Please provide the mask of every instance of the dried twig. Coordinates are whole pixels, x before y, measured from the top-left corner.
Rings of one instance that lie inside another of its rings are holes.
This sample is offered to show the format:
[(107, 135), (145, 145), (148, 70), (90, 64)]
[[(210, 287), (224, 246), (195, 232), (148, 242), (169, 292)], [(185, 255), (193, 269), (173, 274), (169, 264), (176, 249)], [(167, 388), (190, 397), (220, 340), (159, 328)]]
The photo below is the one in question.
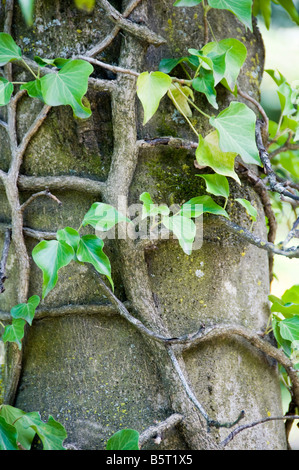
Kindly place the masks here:
[(39, 197), (43, 197), (44, 196), (49, 198), (53, 200), (59, 205), (60, 205), (61, 207), (62, 203), (57, 197), (52, 194), (51, 193), (48, 188), (43, 191), (41, 191), (32, 195), (23, 203), (21, 207), (21, 211), (24, 212), (24, 211), (33, 201)]

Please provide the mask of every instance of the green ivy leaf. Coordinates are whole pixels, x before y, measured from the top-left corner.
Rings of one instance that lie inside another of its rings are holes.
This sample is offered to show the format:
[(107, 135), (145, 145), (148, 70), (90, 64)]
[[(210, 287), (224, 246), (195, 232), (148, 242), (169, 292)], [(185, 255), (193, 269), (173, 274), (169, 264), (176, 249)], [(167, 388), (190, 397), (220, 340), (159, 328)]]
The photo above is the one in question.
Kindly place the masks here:
[(174, 68), (182, 62), (184, 61), (188, 61), (188, 59), (187, 57), (184, 57), (176, 59), (170, 58), (165, 58), (160, 61), (159, 66), (159, 71), (164, 73), (167, 74), (171, 72)]
[(67, 243), (69, 245), (73, 248), (74, 252), (76, 252), (80, 239), (80, 236), (78, 232), (78, 231), (70, 227), (66, 227), (66, 228), (58, 230), (56, 236), (58, 241)]
[(277, 0), (277, 1), (287, 12), (292, 20), (298, 25), (299, 25), (299, 15), (295, 6), (292, 0)]
[(283, 350), (285, 354), (289, 357), (291, 356), (292, 350), (290, 341), (285, 339), (281, 336), (280, 329), (280, 324), (282, 320), (277, 317), (278, 316), (273, 315), (272, 318), (272, 322), (273, 332), (276, 340), (278, 344)]
[(91, 263), (98, 272), (106, 276), (110, 282), (113, 288), (114, 287), (113, 282), (111, 276), (111, 267), (109, 259), (103, 251), (104, 242), (99, 238), (95, 235), (86, 235), (81, 237), (77, 250), (76, 254), (77, 258), (80, 262), (86, 262)]
[(65, 428), (50, 415), (47, 423), (43, 422), (38, 412), (32, 412), (24, 414), (21, 419), (20, 417), (21, 425), (26, 429), (31, 428), (37, 433), (42, 442), (44, 450), (65, 450), (62, 444), (65, 439), (66, 439), (67, 435)]
[(83, 119), (90, 117), (91, 113), (90, 109), (86, 107), (82, 104), (82, 99), (87, 91), (88, 85), (88, 77), (93, 71), (92, 65), (83, 60), (73, 60), (67, 62), (59, 71), (58, 73), (51, 73), (47, 74), (40, 79), (41, 90), (44, 102), (49, 105), (54, 106), (67, 105), (71, 106), (76, 117)]
[(18, 46), (10, 35), (6, 33), (0, 33), (0, 66), (2, 66), (9, 62), (13, 60), (20, 60), (22, 57), (22, 53), (20, 47)]
[(299, 304), (299, 285), (293, 285), (292, 287), (286, 290), (282, 296), (282, 299), (284, 303), (290, 303)]
[(279, 322), (280, 332), (281, 336), (286, 340), (290, 341), (291, 344), (295, 341), (299, 341), (299, 316), (297, 315), (290, 318), (288, 318), (283, 320)]
[(31, 26), (33, 22), (33, 18), (34, 6), (35, 0), (18, 0), (20, 5), (23, 16), (28, 26)]
[(199, 142), (198, 146), (196, 150), (196, 159), (200, 166), (209, 166), (217, 173), (224, 176), (228, 176), (236, 180), (240, 185), (241, 183), (238, 176), (234, 170), (234, 163), (237, 153), (233, 152), (225, 152), (219, 148), (219, 139), (217, 131), (213, 131), (204, 138), (200, 134), (199, 138)]
[(216, 91), (214, 87), (215, 82), (214, 79), (214, 74), (212, 70), (208, 70), (201, 68), (198, 76), (192, 80), (192, 85), (194, 89), (204, 94), (210, 103), (214, 108), (218, 109), (218, 104), (216, 100), (216, 95), (217, 97)]
[(9, 342), (15, 342), (18, 346), (18, 347), (20, 351), (22, 347), (21, 340), (23, 339), (24, 335), (24, 329), (26, 322), (25, 320), (21, 319), (13, 319), (12, 324), (5, 327), (2, 339), (4, 343)]
[(43, 289), (42, 298), (45, 298), (48, 294), (55, 286), (57, 282), (59, 269), (69, 264), (74, 258), (74, 251), (72, 247), (63, 241), (51, 240), (50, 241), (44, 240), (37, 245), (35, 247), (32, 252), (32, 256), (36, 264), (43, 272)]
[(256, 221), (257, 215), (257, 211), (255, 208), (248, 200), (240, 198), (236, 198), (235, 201), (236, 201), (245, 208), (247, 213), (251, 218), (254, 221)]
[(44, 58), (38, 57), (40, 56), (35, 56), (34, 59), (35, 62), (41, 67), (49, 66), (50, 65), (54, 66), (58, 68), (62, 68), (66, 63), (71, 62), (72, 59), (58, 58), (50, 59)]
[(25, 89), (30, 97), (39, 99), (39, 100), (43, 101), (43, 97), (41, 88), (41, 84), (40, 79), (35, 79), (37, 80), (27, 82), (27, 83), (21, 85), (20, 90)]
[(17, 431), (15, 427), (7, 423), (4, 418), (0, 415), (0, 450), (19, 450), (17, 444)]
[(256, 144), (255, 137), (255, 129), (256, 117), (255, 113), (244, 104), (234, 101), (230, 103), (229, 107), (219, 113), (216, 118), (212, 117), (210, 119), (210, 124), (217, 129), (219, 136), (219, 145), (223, 152), (235, 152), (240, 155), (245, 163), (261, 165), (259, 154)]
[(168, 216), (170, 211), (167, 205), (163, 205), (163, 204), (160, 205), (154, 204), (149, 193), (145, 192), (141, 194), (139, 199), (143, 202), (142, 213), (142, 219), (146, 218), (147, 217), (154, 217), (160, 214), (164, 216)]
[(36, 309), (40, 302), (40, 297), (36, 295), (33, 296), (32, 296), (28, 299), (27, 303), (22, 303), (17, 305), (12, 308), (10, 312), (12, 317), (16, 319), (20, 318), (24, 320), (31, 325), (35, 314)]
[(157, 71), (149, 73), (148, 72), (144, 72), (140, 74), (137, 80), (137, 94), (142, 104), (144, 111), (144, 117), (143, 124), (145, 125), (151, 118), (157, 110), (161, 99), (166, 94), (170, 87), (172, 80), (168, 75), (162, 72)]
[[(204, 54), (212, 60), (214, 65), (215, 83), (216, 84), (220, 81), (232, 91), (234, 90), (237, 78), (240, 72), (242, 66), (246, 60), (247, 52), (245, 45), (238, 40), (233, 38), (229, 38), (216, 42), (210, 42), (204, 46), (201, 50)], [(225, 68), (223, 71), (223, 62), (225, 59)]]
[(225, 176), (217, 174), (197, 175), (205, 180), (207, 193), (208, 192), (216, 196), (221, 196), (227, 199), (229, 195), (229, 184), (227, 179)]
[(202, 0), (177, 0), (174, 4), (174, 6), (179, 7), (192, 7), (197, 5), (201, 3)]
[(195, 197), (184, 203), (181, 209), (181, 214), (185, 217), (198, 217), (204, 213), (210, 213), (215, 215), (219, 215), (224, 217), (229, 218), (229, 217), (225, 209), (220, 206), (208, 195), (201, 196)]
[(13, 84), (4, 78), (0, 76), (0, 106), (4, 106), (8, 104), (10, 100), (11, 96), (13, 92), (14, 88)]
[(19, 409), (9, 405), (2, 405), (0, 409), (0, 416), (2, 416), (8, 424), (13, 425), (17, 431), (17, 443), (18, 441), (25, 450), (30, 450), (33, 439), (36, 434), (34, 430), (30, 428), (26, 429), (22, 426), (20, 418), (26, 414), (25, 412)]
[(257, 16), (260, 12), (264, 20), (266, 28), (269, 30), (271, 22), (271, 17), (272, 11), (271, 4), (271, 0), (254, 0), (253, 7), (253, 16)]
[(139, 434), (136, 430), (130, 429), (124, 429), (119, 431), (112, 435), (108, 441), (107, 440), (106, 450), (139, 450)]
[(174, 234), (178, 240), (181, 247), (186, 254), (190, 255), (192, 251), (192, 246), (196, 233), (196, 226), (192, 219), (183, 215), (177, 215), (170, 217), (166, 216), (162, 218), (162, 222), (164, 226)]
[(218, 9), (226, 9), (230, 11), (235, 15), (236, 15), (239, 20), (252, 31), (252, 0), (208, 0), (209, 5), (213, 8)]
[(130, 220), (118, 211), (111, 205), (98, 202), (95, 202), (91, 207), (84, 217), (82, 224), (83, 226), (90, 225), (97, 230), (102, 231), (108, 231), (117, 224), (123, 222), (130, 222)]

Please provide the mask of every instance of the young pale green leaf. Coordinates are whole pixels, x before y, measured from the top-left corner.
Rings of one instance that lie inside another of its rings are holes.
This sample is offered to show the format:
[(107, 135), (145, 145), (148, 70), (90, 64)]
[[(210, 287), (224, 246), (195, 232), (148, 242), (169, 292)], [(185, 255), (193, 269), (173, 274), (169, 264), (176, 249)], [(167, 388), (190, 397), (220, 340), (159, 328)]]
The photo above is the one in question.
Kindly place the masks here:
[(172, 217), (166, 216), (162, 218), (162, 222), (164, 226), (174, 234), (178, 240), (181, 247), (186, 255), (190, 255), (192, 251), (192, 247), (196, 233), (196, 226), (192, 219), (183, 215), (176, 215)]
[(209, 5), (213, 8), (218, 9), (225, 9), (231, 11), (235, 15), (236, 15), (239, 20), (252, 31), (252, 0), (208, 0)]
[(219, 140), (217, 131), (213, 131), (204, 138), (200, 134), (199, 138), (199, 142), (198, 146), (196, 150), (196, 159), (200, 166), (208, 166), (214, 170), (217, 173), (221, 175), (228, 176), (236, 180), (240, 185), (241, 183), (238, 176), (234, 170), (234, 163), (237, 153), (233, 152), (225, 152), (220, 149), (219, 144)]
[(40, 79), (41, 90), (44, 102), (47, 104), (52, 106), (67, 105), (71, 106), (76, 117), (83, 119), (90, 117), (91, 113), (90, 109), (83, 105), (82, 100), (83, 97), (87, 91), (88, 85), (88, 77), (93, 71), (92, 65), (83, 60), (73, 60), (67, 62), (59, 71), (58, 73), (51, 73), (47, 74)]
[(62, 444), (65, 439), (66, 439), (67, 435), (66, 431), (63, 425), (58, 422), (50, 415), (47, 423), (43, 422), (38, 412), (31, 412), (23, 415), (20, 419), (22, 427), (26, 429), (30, 428), (36, 432), (41, 440), (43, 445), (43, 450), (65, 450)]
[(55, 286), (57, 282), (59, 269), (69, 264), (74, 258), (74, 251), (72, 247), (63, 241), (51, 240), (43, 240), (33, 249), (32, 254), (33, 259), (37, 265), (43, 272), (43, 289), (42, 298), (45, 298), (48, 294)]
[(282, 296), (282, 300), (286, 305), (286, 303), (290, 303), (299, 304), (299, 285), (293, 285), (292, 287), (286, 290)]
[(198, 217), (204, 213), (210, 213), (215, 215), (219, 215), (224, 217), (229, 218), (229, 217), (225, 209), (220, 206), (208, 195), (195, 197), (184, 203), (181, 209), (180, 213), (185, 217)]
[(9, 405), (2, 405), (0, 409), (0, 417), (3, 417), (7, 423), (14, 426), (17, 431), (17, 440), (25, 450), (30, 450), (33, 439), (36, 434), (34, 430), (30, 428), (26, 429), (22, 426), (21, 422), (22, 421), (18, 419), (27, 413), (19, 409)]
[(216, 95), (217, 97), (216, 91), (214, 87), (215, 82), (214, 79), (214, 74), (212, 70), (208, 70), (201, 68), (198, 76), (192, 80), (192, 85), (195, 90), (200, 92), (204, 94), (209, 102), (214, 108), (218, 109), (218, 104), (216, 100)]
[(145, 192), (141, 194), (139, 199), (143, 202), (142, 213), (142, 219), (146, 218), (147, 217), (154, 217), (160, 214), (163, 216), (168, 216), (170, 211), (167, 205), (162, 204), (160, 205), (154, 204), (149, 193)]
[(35, 0), (18, 0), (20, 5), (23, 16), (28, 26), (31, 26), (33, 22), (33, 18), (34, 6)]
[(210, 124), (217, 129), (219, 136), (219, 145), (223, 152), (235, 152), (240, 155), (245, 163), (261, 165), (259, 154), (256, 144), (255, 135), (255, 129), (256, 117), (255, 113), (244, 104), (239, 102), (234, 101), (230, 103), (229, 107), (219, 113), (216, 118), (212, 117), (210, 119)]
[(168, 75), (162, 72), (157, 71), (149, 73), (148, 72), (144, 72), (140, 74), (137, 80), (137, 94), (142, 104), (144, 111), (144, 117), (143, 124), (145, 125), (151, 118), (157, 110), (161, 99), (166, 94), (170, 87), (172, 80)]
[(77, 250), (76, 254), (77, 258), (80, 262), (86, 262), (91, 263), (98, 272), (106, 276), (113, 287), (113, 282), (111, 276), (111, 267), (109, 259), (103, 251), (104, 242), (99, 238), (95, 235), (86, 235), (81, 237)]
[(17, 431), (15, 427), (10, 424), (7, 423), (5, 419), (1, 416), (0, 417), (0, 450), (19, 450), (17, 444)]
[(0, 66), (2, 66), (9, 62), (13, 60), (20, 60), (22, 57), (21, 49), (17, 45), (13, 39), (9, 34), (5, 33), (0, 33)]
[(275, 296), (272, 295), (268, 296), (270, 301), (272, 302), (271, 311), (271, 312), (275, 312), (282, 313), (282, 315), (286, 318), (292, 318), (295, 314), (299, 315), (299, 303), (286, 303), (281, 299), (280, 299)]
[(106, 450), (139, 450), (139, 434), (136, 430), (130, 429), (124, 429), (117, 432), (111, 436), (107, 442)]
[(295, 3), (291, 0), (277, 0), (277, 1), (287, 12), (292, 20), (298, 25), (299, 25), (299, 15), (295, 5), (293, 4)]
[(227, 179), (225, 176), (217, 174), (197, 175), (205, 180), (207, 193), (208, 192), (216, 196), (221, 196), (227, 199), (229, 195), (229, 184)]
[(291, 356), (292, 351), (291, 342), (282, 337), (281, 333), (280, 332), (280, 325), (282, 320), (277, 317), (276, 315), (272, 315), (272, 322), (273, 332), (276, 340), (278, 344), (283, 350), (285, 354), (289, 357)]
[(192, 7), (197, 5), (201, 3), (202, 0), (176, 0), (176, 3), (175, 1), (174, 6), (179, 7)]
[(4, 78), (0, 76), (0, 106), (4, 106), (8, 104), (10, 100), (14, 88), (13, 84)]
[(130, 220), (118, 211), (112, 206), (108, 204), (96, 202), (91, 207), (84, 217), (82, 224), (83, 226), (90, 225), (97, 230), (102, 231), (108, 231), (117, 224), (123, 222), (130, 222)]
[(194, 101), (194, 97), (193, 92), (191, 88), (187, 86), (183, 86), (179, 84), (171, 84), (170, 88), (168, 91), (168, 95), (177, 109), (183, 114), (184, 114), (188, 117), (192, 117), (192, 111), (190, 107), (188, 102), (188, 98)]
[(10, 342), (15, 342), (18, 346), (18, 347), (20, 351), (22, 347), (21, 340), (23, 339), (24, 335), (24, 329), (26, 322), (25, 320), (21, 319), (13, 319), (12, 324), (5, 327), (4, 332), (2, 338), (3, 343)]
[(12, 308), (10, 312), (12, 317), (16, 319), (20, 318), (24, 320), (31, 325), (35, 314), (36, 309), (40, 302), (40, 297), (36, 295), (33, 296), (32, 296), (28, 299), (27, 303), (22, 303), (17, 305)]
[[(247, 55), (247, 50), (243, 43), (236, 39), (232, 38), (228, 38), (217, 42), (210, 42), (201, 49), (202, 52), (213, 61), (214, 74), (215, 78), (215, 85), (220, 81), (225, 85), (227, 84), (228, 88), (232, 91), (234, 90), (237, 78), (244, 63)], [(225, 68), (223, 63), (225, 60)]]
[(256, 221), (257, 215), (257, 211), (255, 208), (248, 200), (240, 198), (236, 198), (235, 201), (236, 201), (245, 208), (247, 213), (251, 218), (254, 221)]
[(271, 0), (254, 0), (253, 6), (253, 10), (252, 11), (254, 16), (257, 16), (260, 12), (264, 20), (266, 28), (269, 30), (271, 22), (271, 17), (272, 11), (271, 4)]
[(91, 12), (94, 8), (95, 4), (95, 0), (74, 0), (75, 2), (76, 7), (81, 10), (88, 11), (86, 12)]

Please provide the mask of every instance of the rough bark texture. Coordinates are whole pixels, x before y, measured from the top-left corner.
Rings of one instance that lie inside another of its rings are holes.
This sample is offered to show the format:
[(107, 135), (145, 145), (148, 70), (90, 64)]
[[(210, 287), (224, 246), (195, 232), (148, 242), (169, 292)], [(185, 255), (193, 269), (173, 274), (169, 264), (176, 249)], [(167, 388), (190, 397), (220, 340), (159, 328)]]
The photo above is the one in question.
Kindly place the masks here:
[[(171, 449), (215, 449), (230, 431), (212, 428), (207, 432), (206, 422), (186, 395), (165, 347), (145, 337), (110, 309), (100, 307), (108, 303), (95, 274), (89, 265), (74, 264), (59, 271), (59, 282), (42, 304), (42, 309), (69, 305), (68, 315), (38, 319), (28, 331), (24, 348), (22, 371), (14, 405), (27, 411), (39, 410), (45, 419), (49, 413), (65, 425), (68, 433), (67, 443), (81, 449), (103, 449), (107, 438), (118, 429), (129, 427), (142, 431), (176, 412), (185, 417), (158, 445), (147, 444), (148, 448)], [(119, 73), (117, 77), (95, 66), (94, 77), (114, 80), (117, 85), (112, 93), (90, 89), (87, 96), (94, 114), (87, 122), (74, 119), (68, 107), (52, 108), (40, 129), (27, 147), (21, 169), (23, 176), (76, 176), (107, 182), (104, 191), (70, 190), (68, 186), (52, 191), (63, 203), (60, 208), (49, 199), (36, 199), (24, 213), (24, 226), (52, 232), (67, 226), (78, 228), (84, 214), (95, 200), (117, 205), (119, 196), (128, 197), (128, 204), (137, 203), (141, 192), (148, 191), (155, 202), (181, 203), (204, 192), (202, 179), (193, 175), (200, 172), (193, 167), (194, 151), (167, 147), (139, 148), (135, 145), (137, 139), (172, 136), (194, 140), (188, 127), (167, 98), (162, 99), (161, 108), (146, 126), (142, 127), (142, 111), (135, 94), (136, 77)], [(257, 332), (265, 328), (269, 313), (267, 298), (269, 287), (268, 255), (216, 226), (205, 216), (203, 228), (203, 245), (190, 256), (184, 255), (176, 240), (166, 240), (143, 251), (132, 240), (106, 241), (106, 252), (111, 260), (116, 295), (123, 301), (129, 300), (137, 317), (153, 330), (170, 337), (196, 331), (201, 324), (238, 323)], [(184, 352), (173, 348), (196, 397), (211, 418), (222, 422), (235, 420), (242, 409), (246, 412), (243, 422), (257, 420), (268, 415), (282, 415), (276, 364), (239, 337), (207, 342)], [(161, 57), (178, 57), (187, 53), (189, 47), (201, 48), (204, 37), (201, 8), (173, 8), (173, 0), (147, 0), (130, 17), (139, 23), (143, 22), (167, 41), (159, 47), (151, 46), (123, 31), (98, 58), (137, 71), (156, 70)], [(15, 7), (13, 34), (27, 56), (64, 57), (82, 54), (105, 37), (114, 26), (99, 6), (91, 15), (77, 11), (71, 1), (43, 1), (38, 0), (34, 27), (28, 30)], [(264, 51), (260, 35), (256, 26), (252, 35), (230, 12), (214, 10), (209, 16), (216, 38), (235, 37), (245, 43), (248, 50), (248, 57), (239, 81), (240, 87), (258, 98), (258, 88), (263, 68)], [(271, 422), (240, 433), (227, 447), (234, 449), (285, 449), (284, 424)], [(0, 298), (1, 311), (7, 311), (18, 302), (18, 253), (11, 248), (8, 261), (6, 289)], [(18, 139), (22, 138), (42, 107), (41, 103), (23, 96), (18, 109)], [(260, 213), (253, 233), (266, 237), (262, 205), (256, 193), (249, 187), (240, 187), (230, 179), (233, 197), (248, 197)], [(41, 294), (42, 274), (31, 260), (29, 295)], [(9, 167), (10, 153), (6, 133), (0, 126), (1, 152), (1, 168), (6, 171)], [(248, 228), (249, 222), (245, 212), (229, 202), (228, 211), (233, 220)], [(11, 224), (11, 212), (5, 192), (1, 189), (0, 222)], [(195, 112), (193, 122), (204, 135), (208, 129), (207, 121)], [(225, 108), (234, 97), (219, 87), (220, 106)], [(77, 313), (76, 305), (99, 305), (98, 310)], [(13, 66), (15, 80), (21, 80), (28, 76), (21, 67)], [(37, 241), (26, 236), (26, 243), (29, 255)], [(21, 203), (36, 191), (21, 191)], [(6, 367), (8, 376), (12, 364), (8, 350)], [(116, 1), (111, 3), (122, 11), (125, 6)], [(202, 103), (209, 112), (213, 112), (202, 98)]]

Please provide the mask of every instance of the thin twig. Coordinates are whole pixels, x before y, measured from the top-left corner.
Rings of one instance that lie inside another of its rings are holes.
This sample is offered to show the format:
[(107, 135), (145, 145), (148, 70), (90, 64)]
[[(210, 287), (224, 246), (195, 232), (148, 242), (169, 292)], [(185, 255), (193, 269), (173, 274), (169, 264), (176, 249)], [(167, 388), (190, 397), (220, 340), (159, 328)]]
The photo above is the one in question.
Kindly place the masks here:
[(240, 426), (231, 432), (227, 437), (227, 438), (222, 441), (221, 444), (224, 448), (236, 435), (245, 430), (253, 427), (257, 425), (276, 420), (292, 420), (299, 419), (299, 415), (294, 415), (290, 416), (286, 415), (285, 416), (273, 417), (267, 417), (257, 421), (247, 424)]
[(139, 446), (140, 448), (146, 444), (149, 441), (153, 439), (156, 440), (157, 438), (163, 440), (163, 434), (178, 425), (184, 418), (181, 414), (175, 413), (168, 417), (168, 418), (161, 422), (148, 428), (140, 434), (139, 439)]
[(39, 197), (43, 197), (44, 196), (49, 198), (53, 200), (59, 205), (61, 206), (62, 204), (62, 202), (55, 196), (48, 190), (50, 189), (46, 189), (43, 191), (41, 191), (32, 195), (23, 203), (21, 207), (21, 211), (24, 212), (24, 211), (33, 201)]
[(268, 133), (269, 125), (269, 119), (264, 109), (258, 101), (248, 94), (240, 89), (240, 87), (237, 87), (237, 91), (239, 95), (248, 101), (250, 101), (258, 110), (262, 117), (264, 122), (265, 128), (266, 133)]

